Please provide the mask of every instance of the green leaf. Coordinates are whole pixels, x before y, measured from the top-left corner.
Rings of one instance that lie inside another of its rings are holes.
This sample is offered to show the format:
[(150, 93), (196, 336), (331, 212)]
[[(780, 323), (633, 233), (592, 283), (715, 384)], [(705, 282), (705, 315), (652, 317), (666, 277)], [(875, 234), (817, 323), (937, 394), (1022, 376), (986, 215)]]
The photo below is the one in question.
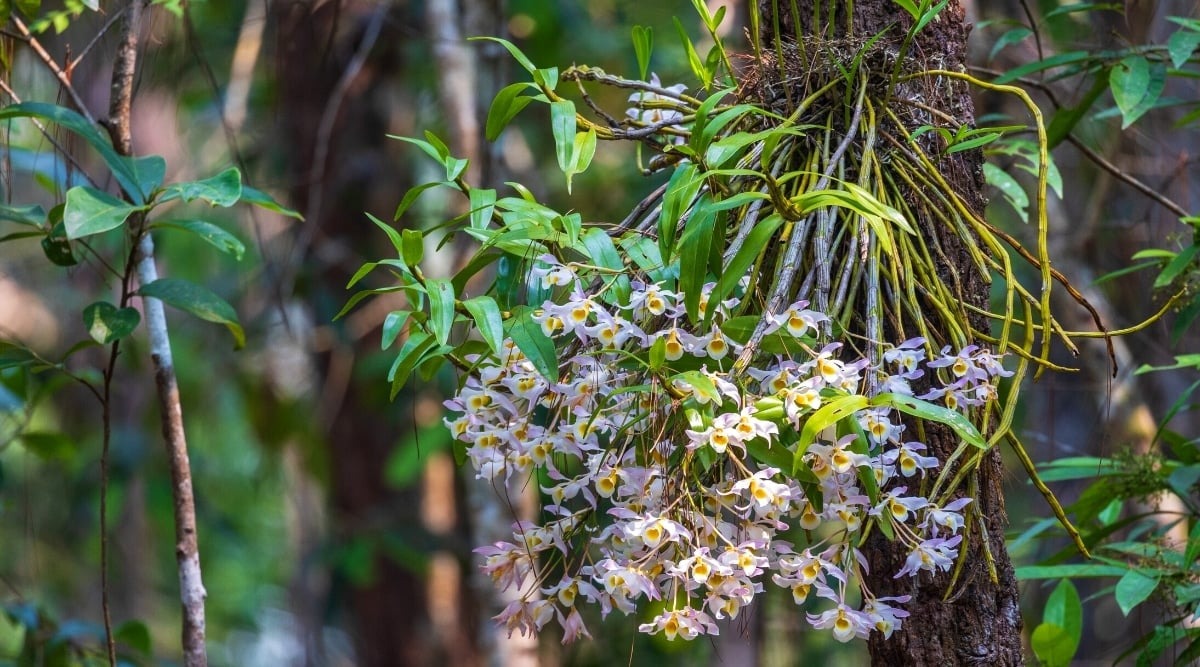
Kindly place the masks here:
[(10, 221), (23, 225), (37, 228), (41, 228), (42, 224), (46, 221), (47, 215), (44, 209), (40, 205), (18, 206), (11, 206), (6, 204), (0, 203), (0, 221)]
[(1032, 74), (1045, 70), (1072, 65), (1090, 60), (1093, 56), (1091, 52), (1084, 50), (1080, 50), (1055, 55), (1044, 59), (1035, 61), (1009, 70), (995, 79), (994, 84), (1006, 84)]
[(100, 154), (121, 187), (136, 205), (143, 205), (146, 200), (137, 176), (132, 170), (129, 160), (117, 152), (110, 143), (108, 137), (77, 112), (57, 105), (37, 102), (25, 102), (0, 109), (0, 120), (21, 117), (34, 117), (55, 123), (79, 135)]
[(1035, 628), (1030, 638), (1030, 645), (1036, 657), (1046, 667), (1068, 667), (1075, 651), (1068, 631), (1056, 624), (1044, 621)]
[(294, 210), (284, 207), (269, 195), (258, 189), (243, 184), (241, 191), (241, 201), (254, 206), (300, 220), (304, 219), (300, 213)]
[(394, 399), (397, 393), (406, 383), (416, 365), (425, 353), (436, 346), (436, 341), (428, 333), (421, 331), (413, 331), (403, 345), (389, 371), (387, 378), (391, 385), (390, 398)]
[(86, 307), (83, 311), (83, 320), (91, 338), (102, 345), (106, 345), (129, 335), (134, 331), (140, 322), (140, 314), (136, 309), (128, 307), (121, 308), (106, 302), (96, 302)]
[(1047, 148), (1052, 149), (1068, 137), (1074, 128), (1092, 107), (1103, 92), (1109, 89), (1110, 69), (1102, 69), (1096, 76), (1091, 88), (1085, 96), (1073, 107), (1062, 108), (1054, 114), (1046, 128), (1047, 138)]
[(1024, 40), (1033, 34), (1032, 30), (1026, 27), (1022, 26), (1007, 31), (997, 39), (988, 56), (988, 61), (993, 60), (999, 52), (1008, 46), (1017, 44)]
[(417, 185), (409, 189), (402, 198), (393, 216), (393, 221), (399, 221), (400, 219), (412, 204), (426, 191), (434, 187), (446, 185), (448, 183), (441, 181), (434, 181)]
[[(773, 213), (755, 224), (736, 254), (730, 259), (710, 296), (710, 303), (719, 303), (732, 293), (734, 288), (751, 267), (759, 254), (767, 249), (776, 232), (785, 220), (777, 213)], [(715, 308), (710, 310), (709, 316), (715, 312)]]
[(157, 298), (167, 304), (191, 314), (201, 319), (226, 326), (235, 340), (235, 349), (241, 349), (245, 343), (245, 332), (239, 323), (235, 310), (224, 300), (206, 288), (184, 280), (163, 278), (142, 286), (138, 293), (143, 297)]
[(1083, 564), (1040, 565), (1032, 566), (1024, 566), (1015, 568), (1016, 577), (1021, 580), (1071, 578), (1120, 577), (1130, 571), (1125, 568), (1106, 564), (1085, 563)]
[(641, 80), (646, 80), (649, 72), (649, 68), (653, 45), (653, 33), (651, 28), (639, 25), (635, 25), (632, 29), (632, 38), (639, 70), (639, 76)]
[(551, 123), (557, 160), (560, 169), (565, 173), (569, 170), (572, 150), (577, 127), (574, 103), (568, 100), (560, 100), (551, 103)]
[(119, 643), (148, 658), (152, 655), (152, 642), (150, 633), (146, 624), (137, 620), (130, 620), (119, 625), (113, 632), (114, 639)]
[(437, 278), (431, 278), (426, 281), (426, 288), (430, 302), (430, 318), (427, 326), (439, 345), (446, 345), (453, 325), (455, 313), (455, 291), (449, 280)]
[(1013, 208), (1019, 215), (1023, 221), (1028, 222), (1028, 211), (1029, 201), (1028, 196), (1017, 180), (1012, 176), (990, 162), (986, 162), (983, 166), (986, 182), (999, 190), (1002, 196)]
[(590, 258), (593, 264), (618, 272), (614, 275), (602, 275), (603, 279), (610, 284), (615, 303), (619, 305), (628, 305), (631, 289), (629, 279), (625, 273), (625, 266), (610, 237), (604, 230), (594, 226), (585, 233), (582, 240)]
[(1200, 246), (1192, 245), (1185, 248), (1171, 259), (1156, 278), (1152, 287), (1158, 289), (1166, 287), (1170, 285), (1187, 269), (1192, 265), (1198, 251), (1200, 251)]
[(148, 200), (153, 192), (161, 186), (165, 177), (166, 169), (166, 161), (160, 156), (153, 155), (149, 156), (125, 158), (130, 171), (138, 185), (145, 199)]
[(510, 42), (500, 38), (485, 36), (481, 37), (473, 37), (469, 38), (470, 41), (483, 40), (495, 42), (501, 44), (525, 70), (532, 75), (538, 70), (525, 54), (517, 47)]
[(237, 260), (241, 260), (245, 251), (245, 246), (237, 237), (218, 226), (208, 222), (197, 220), (168, 220), (155, 223), (156, 227), (172, 228), (192, 233), (223, 252), (231, 255)]
[(140, 209), (103, 191), (86, 186), (77, 186), (67, 191), (63, 220), (66, 237), (72, 240), (108, 231), (121, 226), (129, 216)]
[(1121, 60), (1112, 70), (1110, 76), (1110, 86), (1114, 98), (1123, 118), (1122, 129), (1126, 128), (1152, 107), (1160, 95), (1165, 85), (1166, 67), (1161, 63), (1151, 64), (1144, 56), (1132, 55)]
[(386, 223), (369, 213), (365, 213), (366, 217), (386, 234), (398, 257), (404, 258), (404, 238), (401, 233), (391, 225)]
[(406, 266), (413, 267), (419, 264), (422, 259), (424, 250), (424, 236), (420, 231), (408, 229), (400, 231), (401, 237), (401, 257)]
[(541, 375), (551, 382), (557, 382), (559, 378), (557, 356), (552, 340), (545, 335), (538, 324), (531, 319), (531, 310), (525, 309), (510, 320), (508, 335)]
[(62, 433), (44, 432), (25, 432), (20, 435), (19, 439), (26, 450), (44, 460), (52, 461), (69, 462), (75, 457), (77, 450), (74, 441)]
[(26, 17), (30, 19), (36, 18), (41, 8), (41, 0), (14, 0), (15, 7), (19, 11)]
[(693, 73), (706, 90), (710, 88), (713, 78), (713, 74), (706, 66), (697, 53), (693, 44), (682, 24), (677, 17), (672, 17), (686, 54), (689, 65)]
[(463, 302), (463, 304), (474, 320), (476, 328), (493, 353), (499, 355), (504, 339), (504, 329), (502, 315), (496, 302), (492, 297), (484, 295), (475, 297)]
[(55, 265), (67, 267), (76, 265), (78, 261), (74, 256), (69, 240), (66, 238), (64, 225), (59, 221), (41, 242), (42, 249), (46, 257)]
[(692, 204), (703, 183), (703, 178), (696, 178), (697, 167), (691, 162), (675, 170), (668, 182), (666, 193), (664, 197), (658, 224), (658, 243), (661, 257), (665, 260), (672, 256), (679, 223), (684, 213)]
[(585, 172), (595, 155), (597, 144), (597, 136), (594, 128), (590, 128), (585, 132), (577, 132), (574, 139), (571, 155), (566, 173), (568, 194), (570, 195), (573, 176)]
[(792, 466), (793, 474), (804, 467), (803, 458), (809, 447), (816, 439), (822, 431), (868, 406), (871, 402), (867, 397), (860, 395), (850, 395), (835, 398), (826, 403), (806, 419), (796, 446)]
[(203, 180), (178, 183), (167, 186), (158, 201), (163, 202), (179, 199), (186, 203), (199, 199), (207, 201), (214, 206), (229, 207), (237, 203), (242, 197), (243, 189), (240, 171), (235, 167), (231, 167), (216, 175)]
[(920, 15), (920, 11), (915, 3), (911, 0), (893, 0), (894, 3), (904, 9), (914, 20), (918, 19)]
[(525, 108), (535, 98), (520, 94), (532, 84), (524, 83), (517, 83), (504, 87), (495, 97), (490, 107), (485, 124), (485, 135), (488, 141), (496, 141), (502, 132), (517, 114)]
[(988, 449), (987, 442), (972, 423), (960, 413), (932, 403), (906, 395), (889, 393), (881, 393), (872, 398), (870, 402), (872, 406), (891, 407), (914, 417), (943, 424), (951, 428), (964, 442), (981, 449)]
[(386, 350), (394, 343), (396, 339), (403, 330), (408, 320), (412, 314), (412, 311), (404, 310), (399, 310), (388, 313), (382, 326), (381, 343), (381, 349)]
[[(1076, 653), (1081, 640), (1083, 623), (1080, 597), (1073, 583), (1068, 579), (1063, 579), (1056, 587), (1047, 600), (1043, 613), (1043, 623), (1054, 625), (1063, 630), (1063, 634), (1054, 645), (1053, 650), (1046, 652), (1054, 657), (1054, 664), (1067, 666)], [(1042, 657), (1043, 661), (1049, 661), (1048, 657)]]
[(1191, 354), (1179, 355), (1175, 357), (1175, 363), (1169, 365), (1159, 366), (1143, 365), (1135, 371), (1135, 375), (1154, 372), (1184, 368), (1193, 368), (1200, 369), (1200, 354)]
[(1131, 610), (1146, 600), (1154, 591), (1157, 587), (1159, 582), (1158, 578), (1147, 574), (1135, 569), (1127, 572), (1117, 583), (1114, 593), (1115, 599), (1124, 615), (1128, 616)]
[[(685, 226), (679, 242), (680, 290), (683, 294), (686, 311), (690, 320), (696, 323), (700, 323), (699, 305), (703, 286), (706, 281), (717, 213), (708, 204), (712, 201), (706, 192), (697, 202)], [(717, 304), (713, 303), (710, 307), (715, 308)]]
[(928, 25), (931, 21), (935, 19), (948, 4), (949, 0), (942, 0), (939, 4), (928, 9), (917, 21), (912, 30), (912, 34), (918, 33)]
[(1169, 54), (1175, 68), (1182, 68), (1190, 59), (1193, 53), (1200, 44), (1200, 33), (1192, 30), (1181, 29), (1173, 33), (1167, 44)]

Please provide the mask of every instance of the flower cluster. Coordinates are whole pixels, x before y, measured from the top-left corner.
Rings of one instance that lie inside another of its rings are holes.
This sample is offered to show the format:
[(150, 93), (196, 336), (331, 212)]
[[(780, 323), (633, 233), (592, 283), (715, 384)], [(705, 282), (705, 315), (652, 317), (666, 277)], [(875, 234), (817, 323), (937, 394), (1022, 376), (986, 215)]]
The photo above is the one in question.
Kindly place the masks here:
[[(469, 359), (476, 369), (447, 406), (455, 413), (446, 421), (480, 478), (496, 485), (513, 478), (538, 483), (545, 499), (541, 519), (514, 525), (513, 540), (482, 547), (483, 569), (501, 589), (516, 587), (523, 594), (497, 618), (510, 631), (535, 632), (556, 619), (567, 641), (590, 636), (579, 610), (582, 602), (629, 615), (651, 601), (665, 610), (638, 627), (644, 632), (685, 639), (718, 632), (717, 620), (734, 618), (770, 584), (789, 589), (797, 605), (816, 598), (822, 610), (807, 621), (843, 642), (878, 631), (887, 637), (905, 621), (904, 598), (877, 597), (861, 584), (865, 558), (856, 545), (872, 525), (905, 544), (911, 553), (896, 578), (950, 569), (963, 537), (965, 498), (937, 502), (916, 492), (942, 463), (908, 433), (892, 403), (877, 399), (898, 396), (962, 411), (995, 397), (995, 379), (1006, 374), (997, 357), (975, 346), (933, 354), (921, 338), (882, 348), (872, 361), (838, 343), (816, 344), (821, 324), (830, 318), (800, 302), (769, 318), (767, 337), (788, 352), (758, 354), (746, 369), (734, 363), (757, 316), (739, 316), (739, 298), (711, 301), (711, 283), (699, 298), (699, 325), (686, 316), (683, 297), (667, 282), (633, 281), (619, 300), (611, 284), (578, 275), (579, 268), (544, 255), (529, 278), (554, 296), (528, 315), (528, 328), (552, 341), (559, 355), (556, 379), (545, 377), (515, 341), (506, 339), (500, 354)], [(813, 417), (841, 404), (858, 408), (827, 424)], [(916, 397), (909, 382), (923, 377), (935, 389)]]

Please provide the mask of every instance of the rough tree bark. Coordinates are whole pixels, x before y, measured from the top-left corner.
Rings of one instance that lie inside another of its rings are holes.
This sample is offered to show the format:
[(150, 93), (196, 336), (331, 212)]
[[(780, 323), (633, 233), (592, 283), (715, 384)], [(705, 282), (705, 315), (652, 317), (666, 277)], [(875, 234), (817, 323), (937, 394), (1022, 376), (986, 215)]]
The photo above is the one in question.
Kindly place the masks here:
[[(903, 566), (908, 551), (897, 542), (890, 542), (876, 532), (867, 545), (871, 571), (868, 584), (877, 596), (913, 595), (906, 607), (912, 615), (889, 640), (874, 632), (869, 643), (874, 665), (1023, 665), (1017, 582), (1003, 542), (1007, 521), (1002, 486), (1004, 472), (998, 449), (991, 450), (978, 466), (976, 501), (984, 523), (998, 579), (991, 580), (978, 530), (964, 548), (968, 557), (950, 599), (944, 602), (951, 576), (894, 579), (892, 575)], [(847, 29), (861, 39), (886, 31), (879, 44), (897, 50), (913, 19), (892, 0), (859, 0), (853, 4), (851, 21), (845, 20), (848, 3), (805, 0), (794, 3), (759, 0), (769, 42), (773, 8), (779, 9), (783, 35), (796, 34), (796, 18), (801, 35), (847, 36)], [(908, 58), (922, 59), (929, 69), (963, 70), (966, 57), (966, 41), (970, 30), (961, 1), (955, 0), (914, 39)], [(974, 125), (974, 106), (964, 83), (942, 79), (934, 87), (926, 80), (897, 86), (895, 97), (920, 95), (920, 101), (954, 117), (959, 124)], [(979, 150), (958, 153), (941, 160), (937, 167), (963, 200), (979, 215), (984, 209), (982, 155)], [(930, 219), (911, 221), (944, 248), (951, 266), (940, 267), (943, 274), (955, 270), (964, 281), (964, 296), (978, 306), (986, 305), (988, 290), (963, 247)], [(950, 432), (926, 427), (930, 450), (944, 462), (959, 442)], [(817, 2), (823, 25), (812, 25)], [(836, 20), (833, 24), (827, 20), (836, 5)], [(797, 7), (798, 17), (792, 17), (790, 7)], [(986, 329), (986, 323), (978, 322), (976, 328)], [(922, 210), (915, 200), (913, 211)]]

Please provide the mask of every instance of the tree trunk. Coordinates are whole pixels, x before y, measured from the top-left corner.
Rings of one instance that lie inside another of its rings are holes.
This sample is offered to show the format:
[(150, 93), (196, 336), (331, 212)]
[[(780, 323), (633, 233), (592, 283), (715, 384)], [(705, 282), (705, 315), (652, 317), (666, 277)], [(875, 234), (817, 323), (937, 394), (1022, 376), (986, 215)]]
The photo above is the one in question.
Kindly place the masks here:
[[(871, 574), (867, 583), (876, 596), (913, 596), (906, 607), (912, 616), (887, 640), (878, 632), (871, 634), (870, 649), (874, 665), (1016, 665), (1023, 663), (1017, 583), (1003, 540), (1007, 523), (1002, 486), (1004, 472), (999, 452), (995, 448), (983, 458), (974, 477), (977, 487), (973, 494), (986, 531), (986, 537), (995, 568), (995, 581), (990, 574), (979, 529), (973, 530), (966, 547), (966, 561), (948, 600), (942, 601), (949, 589), (950, 575), (892, 578), (905, 562), (909, 550), (898, 542), (890, 542), (876, 531), (866, 545)], [(835, 38), (849, 35), (862, 39), (887, 31), (879, 43), (885, 49), (898, 50), (912, 22), (911, 17), (893, 0), (860, 0), (853, 4), (853, 17), (845, 16), (847, 3), (803, 0), (795, 4), (760, 0), (764, 31), (773, 27), (772, 6), (779, 8), (782, 33)], [(928, 63), (927, 68), (963, 71), (969, 27), (965, 22), (962, 3), (954, 0), (914, 38), (907, 57)], [(944, 78), (899, 83), (892, 95), (896, 98), (912, 97), (953, 117), (958, 123), (974, 126), (974, 107), (965, 83)], [(932, 243), (940, 244), (950, 265), (938, 267), (944, 275), (955, 271), (962, 279), (964, 297), (978, 307), (986, 305), (988, 289), (962, 245), (931, 218), (911, 221)], [(937, 165), (946, 179), (976, 214), (983, 214), (982, 152), (976, 149), (949, 155)], [(945, 462), (959, 442), (947, 429), (925, 427), (930, 452)], [(789, 8), (798, 6), (799, 17), (793, 17)], [(986, 330), (986, 322), (975, 322), (975, 328)], [(923, 210), (914, 197), (912, 211)]]

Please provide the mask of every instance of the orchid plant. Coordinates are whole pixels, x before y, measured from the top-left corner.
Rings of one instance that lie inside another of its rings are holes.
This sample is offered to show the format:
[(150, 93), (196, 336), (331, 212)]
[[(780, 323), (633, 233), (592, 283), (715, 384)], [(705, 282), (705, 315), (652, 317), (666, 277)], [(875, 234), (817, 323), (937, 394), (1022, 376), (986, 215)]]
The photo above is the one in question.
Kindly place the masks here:
[[(756, 49), (747, 71), (735, 72), (716, 32), (722, 18), (695, 4), (716, 45), (710, 58), (688, 57), (703, 91), (649, 77), (649, 30), (634, 30), (641, 80), (622, 78), (591, 67), (538, 68), (514, 45), (498, 39), (533, 79), (501, 90), (487, 118), (487, 135), (492, 140), (530, 102), (549, 104), (557, 161), (568, 180), (589, 167), (600, 140), (637, 142), (643, 171), (671, 174), (619, 223), (583, 225), (581, 215), (547, 208), (519, 183), (510, 197), (465, 182), (466, 164), (433, 135), (406, 139), (445, 167), (445, 179), (413, 188), (401, 201), (396, 220), (430, 187), (449, 187), (465, 195), (470, 211), (436, 229), (478, 240), (477, 255), (453, 278), (427, 277), (420, 268), (426, 233), (374, 220), (392, 241), (398, 256), (364, 265), (351, 287), (380, 266), (390, 270), (399, 283), (358, 292), (345, 309), (378, 292), (404, 292), (412, 307), (387, 316), (383, 347), (404, 340), (389, 375), (395, 393), (416, 370), (428, 378), (450, 362), (462, 378), (445, 422), (480, 482), (501, 489), (536, 483), (544, 500), (538, 519), (514, 524), (511, 539), (477, 549), (497, 587), (520, 593), (496, 619), (510, 631), (535, 632), (557, 620), (566, 641), (590, 636), (579, 608), (586, 603), (628, 615), (661, 608), (639, 630), (681, 640), (718, 633), (717, 621), (735, 617), (771, 584), (789, 589), (797, 603), (820, 602), (808, 622), (844, 641), (892, 632), (905, 621), (907, 596), (878, 596), (865, 584), (864, 540), (876, 532), (903, 544), (909, 555), (895, 578), (959, 570), (964, 541), (981, 521), (973, 511), (970, 480), (983, 453), (1004, 439), (1024, 453), (1010, 428), (1019, 383), (1030, 363), (1047, 369), (1050, 338), (1072, 341), (1047, 308), (1049, 288), (1065, 281), (1041, 251), (1032, 253), (973, 213), (935, 168), (938, 132), (913, 133), (888, 103), (913, 97), (923, 81), (971, 78), (951, 71), (904, 71), (891, 55), (862, 44), (832, 43)], [(946, 249), (914, 220), (941, 222), (960, 237), (978, 270), (1003, 276), (1004, 311), (995, 313), (962, 297), (962, 277), (936, 268)], [(624, 114), (608, 114), (587, 93), (587, 84), (631, 90)], [(1044, 279), (1041, 294), (1022, 286), (1005, 245), (1035, 266)], [(959, 446), (938, 456), (926, 437), (935, 428), (951, 434)], [(576, 83), (591, 118), (558, 90), (567, 81)], [(494, 265), (497, 278), (484, 292), (471, 287), (480, 271)], [(1037, 164), (1042, 231), (1048, 156)], [(803, 59), (808, 71), (802, 86), (786, 74), (787, 63)], [(1044, 491), (1065, 526), (1070, 526), (1053, 496)]]

